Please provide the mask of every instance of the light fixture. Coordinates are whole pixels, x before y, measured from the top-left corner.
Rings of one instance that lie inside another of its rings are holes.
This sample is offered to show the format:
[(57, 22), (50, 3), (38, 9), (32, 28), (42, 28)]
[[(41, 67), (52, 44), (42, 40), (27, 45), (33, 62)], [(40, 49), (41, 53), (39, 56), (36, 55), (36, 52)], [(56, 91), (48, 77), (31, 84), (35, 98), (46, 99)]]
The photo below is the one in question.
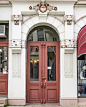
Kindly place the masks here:
[(37, 63), (39, 60), (40, 59), (37, 59)]
[(2, 49), (0, 49), (0, 52), (2, 52)]
[(34, 60), (34, 63), (37, 63), (37, 60)]
[(30, 62), (31, 63), (33, 63), (32, 59)]

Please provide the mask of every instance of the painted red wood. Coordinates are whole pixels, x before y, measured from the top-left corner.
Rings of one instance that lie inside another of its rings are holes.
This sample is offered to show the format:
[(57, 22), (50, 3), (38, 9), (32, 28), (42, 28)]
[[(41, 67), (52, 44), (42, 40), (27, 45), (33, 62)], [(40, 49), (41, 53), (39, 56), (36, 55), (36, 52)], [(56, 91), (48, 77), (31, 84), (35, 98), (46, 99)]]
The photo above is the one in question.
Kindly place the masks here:
[[(8, 74), (0, 74), (0, 95), (8, 95)], [(7, 71), (8, 69), (8, 42), (0, 42), (0, 47), (5, 47), (3, 46), (7, 47)]]
[[(37, 43), (39, 42), (35, 43), (37, 42), (33, 43), (27, 43), (27, 51), (28, 49), (27, 54), (27, 70), (26, 85), (26, 89), (27, 95), (26, 102), (29, 103), (59, 103), (59, 77), (60, 79), (59, 74), (59, 44), (57, 41), (56, 43), (54, 42), (51, 43), (47, 42), (43, 43), (45, 42), (40, 43), (42, 42)], [(39, 81), (30, 81), (30, 46), (38, 46), (39, 48)], [(47, 77), (47, 47), (51, 47), (49, 46), (56, 46), (56, 81), (46, 81), (48, 80)], [(43, 78), (44, 77), (46, 78)]]
[[(46, 85), (45, 88), (45, 103), (59, 103), (59, 77), (60, 79), (59, 74), (59, 43), (46, 43), (45, 50), (45, 68), (44, 73), (45, 71), (46, 83), (44, 79), (44, 81)], [(47, 47), (49, 47), (50, 46), (56, 46), (56, 81), (48, 81), (47, 74), (48, 73), (47, 68), (47, 61), (46, 60), (48, 56), (47, 55)]]
[(81, 55), (86, 53), (86, 26), (79, 32), (78, 39), (78, 57)]
[[(30, 103), (35, 103), (33, 102), (37, 103), (40, 103), (42, 98), (40, 97), (42, 96), (41, 93), (42, 95), (41, 90), (41, 53), (42, 55), (41, 50), (41, 44), (37, 43), (27, 43), (28, 50), (27, 53), (27, 91), (26, 89), (27, 95), (27, 100), (26, 98), (27, 101), (25, 102)], [(38, 46), (39, 48), (39, 81), (30, 81), (30, 46)]]

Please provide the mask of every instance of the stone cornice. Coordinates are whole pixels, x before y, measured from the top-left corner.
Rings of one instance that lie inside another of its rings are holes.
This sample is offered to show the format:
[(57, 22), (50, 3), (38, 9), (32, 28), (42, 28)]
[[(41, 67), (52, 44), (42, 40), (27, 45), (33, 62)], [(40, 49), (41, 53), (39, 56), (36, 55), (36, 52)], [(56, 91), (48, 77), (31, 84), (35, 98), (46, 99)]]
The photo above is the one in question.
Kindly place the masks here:
[(0, 4), (10, 4), (10, 1), (8, 0), (0, 0)]

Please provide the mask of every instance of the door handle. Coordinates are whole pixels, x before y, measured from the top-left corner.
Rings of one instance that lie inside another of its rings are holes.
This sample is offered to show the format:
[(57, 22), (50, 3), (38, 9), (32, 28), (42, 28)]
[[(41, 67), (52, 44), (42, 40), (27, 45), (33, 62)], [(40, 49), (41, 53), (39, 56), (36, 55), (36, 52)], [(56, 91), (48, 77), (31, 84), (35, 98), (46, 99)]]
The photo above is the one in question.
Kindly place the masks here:
[(44, 81), (44, 89), (46, 84)]
[(45, 79), (44, 75), (42, 78), (43, 79)]
[(45, 79), (45, 77), (43, 73), (42, 75), (42, 79)]
[(41, 82), (41, 89), (43, 86), (43, 82)]

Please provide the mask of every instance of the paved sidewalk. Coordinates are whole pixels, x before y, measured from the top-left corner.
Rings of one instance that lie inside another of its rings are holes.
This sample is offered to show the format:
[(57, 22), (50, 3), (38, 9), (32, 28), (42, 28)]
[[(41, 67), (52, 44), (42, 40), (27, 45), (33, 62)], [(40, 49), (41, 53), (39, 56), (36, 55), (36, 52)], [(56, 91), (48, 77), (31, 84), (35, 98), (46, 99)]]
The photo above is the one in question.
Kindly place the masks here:
[(36, 103), (38, 104), (29, 104), (25, 106), (6, 106), (9, 107), (62, 107), (58, 104), (42, 104)]

